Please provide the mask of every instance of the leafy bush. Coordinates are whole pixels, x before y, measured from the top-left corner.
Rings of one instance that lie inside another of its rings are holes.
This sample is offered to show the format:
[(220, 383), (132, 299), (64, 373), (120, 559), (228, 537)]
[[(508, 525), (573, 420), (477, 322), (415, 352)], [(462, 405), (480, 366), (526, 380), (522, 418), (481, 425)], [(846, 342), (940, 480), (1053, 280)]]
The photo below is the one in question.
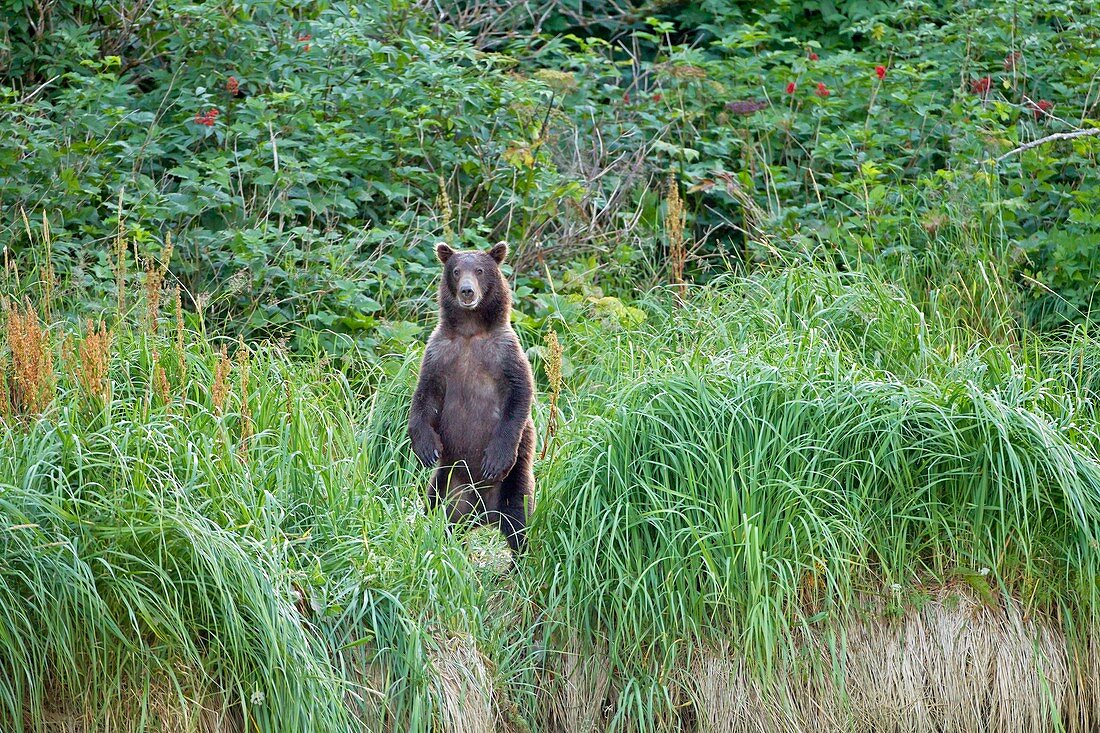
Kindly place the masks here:
[[(1030, 297), (1033, 322), (1048, 326), (1088, 313), (1095, 287), (1088, 244), (1096, 237), (1094, 180), (1084, 172), (1096, 165), (1097, 137), (1044, 145), (993, 162), (1016, 145), (1050, 134), (1095, 126), (1095, 106), (1088, 89), (1095, 74), (1100, 27), (1084, 4), (1034, 3), (1025, 10), (999, 3), (977, 5), (909, 3), (867, 13), (871, 4), (849, 3), (852, 19), (838, 36), (818, 37), (813, 26), (792, 28), (789, 14), (809, 4), (791, 4), (776, 12), (722, 13), (710, 43), (679, 42), (681, 26), (654, 18), (646, 29), (632, 31), (633, 53), (599, 39), (555, 38), (528, 56), (530, 65), (569, 73), (557, 83), (570, 124), (619, 144), (624, 159), (635, 153), (651, 173), (672, 170), (687, 189), (697, 277), (767, 261), (832, 260), (847, 267), (917, 261), (946, 249), (939, 241), (973, 229), (995, 232), (993, 261), (1011, 263), (1011, 275)], [(660, 197), (651, 195), (652, 177), (634, 174), (643, 220), (660, 232)]]
[(507, 60), (481, 54), (456, 42), (390, 28), (402, 9), (382, 14), (344, 5), (306, 10), (291, 3), (270, 3), (234, 10), (208, 4), (151, 8), (134, 32), (134, 57), (83, 55), (77, 65), (29, 96), (10, 86), (3, 93), (0, 175), (12, 182), (1, 194), (5, 211), (30, 211), (29, 223), (13, 219), (1, 238), (10, 255), (31, 262), (49, 224), (61, 287), (94, 313), (111, 278), (112, 262), (103, 242), (119, 233), (138, 258), (159, 257), (174, 234), (172, 272), (183, 284), (191, 309), (205, 309), (207, 320), (250, 335), (292, 334), (298, 326), (363, 337), (360, 346), (375, 347), (380, 320), (414, 314), (435, 273), (427, 240), (445, 236), (478, 244), (497, 238), (520, 239), (554, 207), (565, 191), (535, 144), (545, 102), (538, 88), (506, 73)]
[[(145, 258), (163, 253), (168, 231), (177, 239), (171, 268), (209, 324), (250, 335), (295, 335), (296, 343), (383, 353), (418, 333), (434, 271), (427, 242), (442, 236), (475, 245), (506, 237), (514, 242), (521, 298), (556, 291), (565, 272), (586, 268), (603, 295), (622, 297), (670, 279), (666, 218), (670, 172), (688, 202), (688, 275), (699, 282), (727, 270), (808, 259), (898, 271), (971, 269), (970, 254), (951, 260), (976, 229), (986, 241), (979, 253), (1021, 297), (1011, 307), (1045, 327), (1086, 318), (1094, 295), (1095, 137), (1046, 144), (993, 161), (1021, 142), (1096, 124), (1089, 86), (1094, 75), (1098, 26), (1080, 3), (984, 4), (793, 3), (763, 11), (739, 2), (665, 7), (648, 19), (626, 13), (618, 27), (547, 25), (537, 41), (486, 54), (411, 6), (300, 5), (287, 1), (231, 9), (203, 4), (131, 13), (68, 3), (50, 5), (48, 21), (32, 28), (29, 15), (14, 13), (7, 29), (9, 64), (1, 97), (0, 173), (13, 182), (0, 197), (10, 217), (0, 241), (25, 271), (41, 261), (46, 215), (62, 290), (94, 312), (112, 276), (108, 246), (121, 227), (129, 249)], [(300, 325), (325, 336), (298, 336)]]

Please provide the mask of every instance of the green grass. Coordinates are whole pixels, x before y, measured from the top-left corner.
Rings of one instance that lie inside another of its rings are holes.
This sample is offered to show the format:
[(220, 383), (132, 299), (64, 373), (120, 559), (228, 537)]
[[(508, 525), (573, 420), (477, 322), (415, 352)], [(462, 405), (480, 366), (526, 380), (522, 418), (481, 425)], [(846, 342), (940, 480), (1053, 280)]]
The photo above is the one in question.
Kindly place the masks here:
[[(675, 718), (676, 687), (664, 683), (699, 648), (727, 642), (763, 677), (788, 667), (807, 634), (842, 634), (847, 623), (871, 607), (905, 613), (905, 599), (963, 581), (991, 603), (1021, 598), (1029, 612), (1060, 619), (1071, 635), (1096, 621), (1100, 569), (1100, 476), (1091, 388), (1072, 374), (1070, 354), (1096, 354), (1086, 339), (1030, 350), (987, 342), (956, 324), (930, 322), (904, 294), (865, 276), (794, 270), (776, 277), (731, 281), (719, 290), (698, 293), (692, 308), (657, 316), (624, 344), (609, 349), (602, 334), (580, 337), (585, 352), (599, 355), (562, 443), (567, 446), (545, 476), (540, 521), (532, 535), (536, 578), (548, 591), (545, 603), (559, 623), (557, 635), (609, 647), (611, 675), (620, 677), (619, 715), (635, 724)], [(638, 692), (656, 686), (666, 693), (655, 709), (652, 694)]]
[[(381, 410), (373, 400), (360, 400), (337, 371), (294, 360), (274, 348), (260, 347), (249, 358), (249, 409), (256, 434), (241, 440), (240, 361), (232, 367), (228, 400), (221, 414), (210, 403), (216, 352), (201, 339), (190, 338), (184, 355), (189, 376), (183, 390), (172, 343), (129, 333), (121, 335), (110, 364), (114, 393), (106, 407), (90, 398), (69, 374), (60, 375), (57, 400), (42, 418), (14, 422), (0, 444), (1, 619), (0, 720), (17, 720), (25, 708), (41, 724), (45, 703), (58, 700), (104, 725), (111, 711), (165, 695), (186, 711), (187, 699), (228, 706), (259, 730), (348, 730), (356, 697), (369, 709), (386, 692), (395, 702), (384, 716), (417, 727), (438, 714), (438, 695), (429, 694), (428, 648), (433, 641), (478, 630), (482, 590), (460, 546), (447, 540), (442, 523), (424, 515), (412, 496), (409, 467), (371, 453), (379, 435), (368, 432)], [(151, 379), (154, 349), (163, 355), (173, 394), (164, 405)], [(377, 666), (382, 672), (369, 679), (367, 666)], [(408, 490), (391, 491), (396, 479)]]
[[(927, 307), (871, 275), (795, 269), (700, 289), (679, 309), (657, 294), (645, 303), (647, 322), (624, 330), (587, 321), (558, 324), (567, 359), (562, 432), (537, 472), (540, 492), (529, 554), (514, 575), (500, 575), (502, 543), (490, 534), (451, 538), (439, 517), (424, 515), (419, 494), (427, 473), (414, 464), (404, 433), (408, 400), (419, 359), (415, 353), (343, 367), (259, 345), (232, 362), (225, 405), (213, 404), (217, 351), (203, 336), (187, 333), (180, 353), (172, 336), (122, 329), (110, 360), (112, 398), (103, 405), (82, 388), (60, 325), (53, 330), (58, 393), (42, 417), (10, 418), (0, 445), (0, 728), (46, 729), (49, 720), (83, 719), (88, 730), (185, 728), (267, 730), (573, 730), (566, 702), (581, 699), (585, 714), (610, 730), (704, 729), (701, 659), (735, 657), (750, 680), (854, 679), (859, 623), (882, 629), (952, 609), (951, 592), (989, 613), (1041, 619), (1073, 649), (1095, 644), (1100, 496), (1094, 365), (1100, 350), (1088, 333), (1043, 342), (1022, 332), (1002, 339)], [(166, 403), (153, 371), (158, 359), (171, 390)], [(809, 654), (808, 639), (831, 651)], [(859, 690), (845, 692), (855, 711)]]

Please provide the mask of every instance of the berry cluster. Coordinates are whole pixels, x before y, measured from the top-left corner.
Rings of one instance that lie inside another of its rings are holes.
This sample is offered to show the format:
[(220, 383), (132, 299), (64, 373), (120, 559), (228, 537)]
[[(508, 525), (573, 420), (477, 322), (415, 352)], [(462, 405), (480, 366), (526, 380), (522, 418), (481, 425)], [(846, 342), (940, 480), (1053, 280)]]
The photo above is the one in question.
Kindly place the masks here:
[(215, 126), (214, 125), (219, 112), (218, 108), (211, 108), (204, 113), (196, 113), (194, 121), (197, 124), (209, 127)]
[(975, 79), (972, 79), (969, 84), (971, 93), (984, 96), (989, 93), (992, 87), (992, 79), (989, 75)]
[[(1033, 101), (1025, 97), (1026, 109), (1030, 111), (1037, 122), (1051, 116), (1050, 112), (1055, 105), (1050, 101), (1045, 99)], [(969, 91), (984, 98), (989, 94), (993, 86), (993, 78), (989, 75), (969, 79)], [(1005, 56), (1003, 66), (1006, 72), (1017, 72), (1023, 60), (1023, 55), (1017, 50)]]

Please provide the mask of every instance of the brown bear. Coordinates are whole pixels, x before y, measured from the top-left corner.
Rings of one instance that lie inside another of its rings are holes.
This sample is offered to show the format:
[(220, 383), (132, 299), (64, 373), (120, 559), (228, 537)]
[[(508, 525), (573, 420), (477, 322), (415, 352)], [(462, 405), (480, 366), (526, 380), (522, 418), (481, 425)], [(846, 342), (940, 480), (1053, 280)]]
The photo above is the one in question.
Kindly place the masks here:
[(450, 524), (462, 521), (499, 527), (515, 556), (524, 546), (527, 515), (534, 505), (533, 461), (536, 437), (531, 412), (534, 390), (533, 373), (510, 323), (511, 291), (499, 268), (509, 250), (502, 241), (487, 251), (456, 251), (443, 243), (436, 244), (436, 254), (444, 269), (438, 290), (439, 322), (428, 341), (410, 411), (409, 434), (415, 454), (426, 467), (438, 463), (428, 488), (428, 507), (446, 505)]

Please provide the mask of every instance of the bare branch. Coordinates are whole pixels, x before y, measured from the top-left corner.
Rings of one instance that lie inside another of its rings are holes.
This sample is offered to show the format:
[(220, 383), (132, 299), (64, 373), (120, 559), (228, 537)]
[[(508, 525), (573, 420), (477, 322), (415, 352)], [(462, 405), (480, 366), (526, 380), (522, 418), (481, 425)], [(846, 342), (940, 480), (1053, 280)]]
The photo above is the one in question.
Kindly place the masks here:
[(1090, 128), (1075, 131), (1055, 133), (1022, 145), (1007, 152), (994, 160), (995, 165), (1011, 156), (1042, 145), (1051, 142), (1090, 136), (1100, 136), (1100, 128)]

